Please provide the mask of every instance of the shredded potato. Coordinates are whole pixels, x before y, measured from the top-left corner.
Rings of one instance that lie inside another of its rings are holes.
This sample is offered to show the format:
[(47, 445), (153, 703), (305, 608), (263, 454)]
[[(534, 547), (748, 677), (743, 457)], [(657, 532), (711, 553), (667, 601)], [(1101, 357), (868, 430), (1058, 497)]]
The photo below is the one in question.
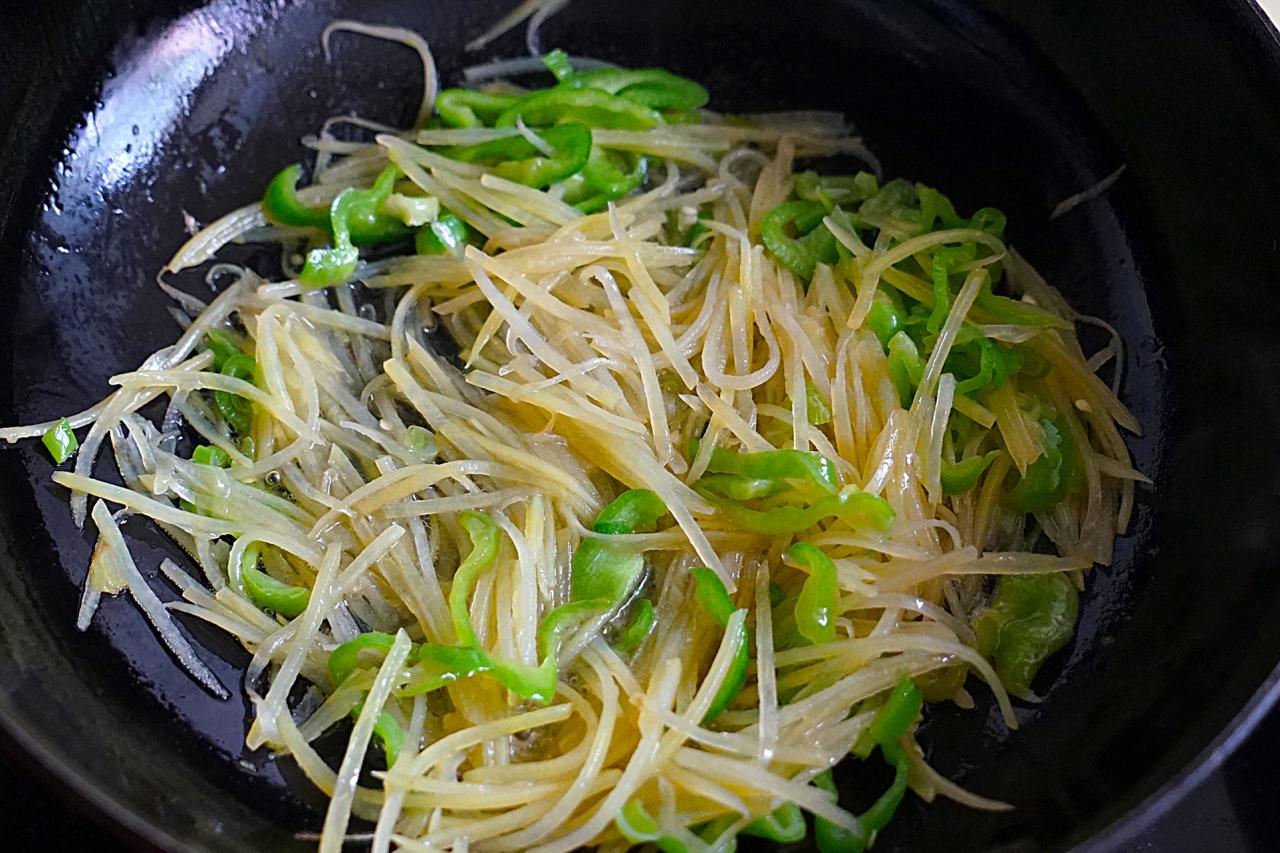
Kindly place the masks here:
[[(435, 204), (423, 232), (450, 210), (474, 237), (431, 255), (392, 250), (360, 261), (348, 281), (313, 290), (295, 268), (270, 282), (243, 268), (208, 306), (169, 287), (193, 318), (176, 343), (111, 380), (117, 391), (67, 421), (89, 431), (72, 472), (55, 473), (82, 525), (89, 506), (99, 535), (77, 622), (87, 628), (101, 595), (129, 591), (180, 663), (209, 692), (227, 696), (171, 615), (198, 618), (232, 634), (254, 655), (245, 679), (254, 714), (247, 745), (277, 749), (331, 798), (319, 849), (339, 851), (353, 819), (373, 821), (373, 851), (620, 849), (632, 841), (628, 810), (642, 804), (661, 832), (695, 849), (719, 849), (751, 822), (790, 802), (848, 832), (866, 828), (811, 781), (848, 754), (905, 678), (966, 705), (965, 673), (987, 685), (1007, 725), (1016, 726), (1002, 655), (984, 622), (999, 615), (999, 579), (1073, 578), (1108, 560), (1141, 483), (1119, 431), (1139, 426), (1119, 399), (1120, 336), (1087, 358), (1068, 323), (1068, 304), (980, 217), (919, 223), (925, 190), (878, 182), (879, 167), (839, 115), (809, 113), (724, 119), (704, 110), (695, 122), (594, 130), (593, 144), (649, 169), (629, 190), (584, 213), (562, 182), (537, 187), (457, 154), (456, 146), (525, 144), (545, 161), (559, 155), (536, 127), (433, 127), (405, 134), (353, 120), (373, 141), (338, 142), (326, 127), (308, 142), (321, 159), (300, 204), (321, 206), (394, 164), (402, 213), (424, 195)], [(164, 562), (184, 600), (163, 606), (135, 565), (108, 505), (153, 520), (187, 551), (199, 572)], [(172, 273), (205, 263), (236, 238), (283, 240), (290, 250), (326, 245), (316, 228), (266, 231), (263, 204), (236, 210), (194, 235), (165, 268)], [(812, 202), (795, 159), (839, 154), (865, 157), (861, 219), (850, 218), (833, 183)], [(553, 628), (549, 617), (583, 608), (581, 565), (590, 556), (638, 568), (622, 593)], [(786, 204), (810, 205), (831, 252), (806, 271), (785, 256), (792, 236), (773, 221)], [(963, 790), (925, 765), (911, 725), (901, 736), (914, 790), (991, 811), (1010, 807)], [(405, 43), (421, 54), (426, 78), (418, 128), (443, 99), (427, 42), (405, 30), (336, 21), (324, 33), (342, 30)], [(602, 521), (633, 490), (647, 490), (663, 509), (653, 525), (617, 530)], [(830, 566), (829, 607), (820, 626), (807, 622), (823, 564), (798, 560), (797, 542), (815, 549)], [(340, 766), (332, 768), (311, 744), (350, 716), (354, 721)], [(564, 2), (525, 2), (477, 44), (533, 13), (539, 22)], [(820, 473), (768, 474), (783, 450)], [(476, 82), (536, 67), (519, 61), (474, 69)], [(124, 486), (94, 468), (108, 436)], [(431, 660), (443, 648), (472, 662), (440, 677)], [(43, 435), (53, 423), (0, 430), (7, 442)], [(138, 410), (166, 398), (170, 411), (153, 425)], [(713, 615), (706, 584), (722, 586), (724, 614)], [(895, 191), (917, 207), (879, 209)], [(535, 694), (525, 686), (548, 672), (551, 689)], [(1112, 387), (1096, 372), (1116, 361)]]

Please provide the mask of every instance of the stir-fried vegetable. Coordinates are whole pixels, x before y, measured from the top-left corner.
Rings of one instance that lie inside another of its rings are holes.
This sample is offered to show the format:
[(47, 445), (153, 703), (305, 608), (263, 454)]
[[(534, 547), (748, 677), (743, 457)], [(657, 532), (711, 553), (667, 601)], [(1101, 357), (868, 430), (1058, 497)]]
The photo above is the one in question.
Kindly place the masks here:
[[(745, 682), (749, 661), (749, 639), (745, 624), (740, 622), (736, 640), (736, 651), (728, 673), (714, 697), (704, 717), (704, 722), (714, 719), (740, 692)], [(704, 608), (721, 627), (727, 628), (735, 609), (723, 583), (715, 574), (705, 567), (698, 567), (691, 570), (695, 583), (696, 597)]]
[(831, 643), (835, 638), (839, 583), (835, 565), (825, 553), (810, 543), (800, 542), (792, 545), (787, 553), (788, 559), (795, 564), (804, 568), (808, 575), (802, 587), (794, 610), (797, 628), (802, 636), (812, 644)]
[(874, 532), (886, 532), (895, 518), (895, 512), (882, 498), (859, 491), (851, 486), (846, 486), (837, 493), (825, 495), (804, 506), (783, 505), (764, 509), (751, 508), (734, 501), (725, 500), (705, 489), (699, 489), (719, 512), (741, 529), (766, 535), (783, 536), (799, 533), (826, 519), (837, 518), (854, 528)]
[(410, 232), (402, 220), (380, 213), (381, 204), (392, 194), (399, 173), (395, 167), (389, 166), (381, 172), (369, 190), (345, 189), (333, 201), (329, 209), (329, 218), (333, 241), (332, 248), (311, 250), (300, 276), (301, 283), (311, 287), (322, 287), (345, 281), (354, 273), (359, 257), (356, 247), (357, 243), (381, 243), (407, 236)]
[(541, 154), (531, 141), (521, 136), (509, 136), (482, 143), (445, 149), (442, 153), (452, 158), (472, 163), (488, 164), (498, 176), (532, 187), (543, 188), (579, 172), (587, 163), (592, 150), (591, 130), (586, 126), (575, 122), (557, 125), (535, 134), (552, 154)]
[[(309, 143), (308, 165), (282, 169), (261, 199), (198, 233), (168, 267), (178, 272), (215, 261), (228, 241), (277, 241), (251, 270), (220, 262), (208, 269), (212, 300), (194, 272), (163, 283), (177, 297), (181, 339), (114, 379), (114, 396), (68, 419), (0, 432), (3, 439), (42, 438), (58, 463), (79, 454), (54, 480), (70, 493), (74, 520), (92, 517), (99, 534), (77, 622), (89, 626), (101, 596), (130, 592), (182, 666), (214, 695), (226, 695), (173, 619), (199, 618), (233, 634), (253, 655), (246, 678), (253, 718), (246, 744), (289, 756), (330, 795), (321, 853), (338, 853), (354, 815), (374, 826), (373, 849), (576, 849), (646, 843), (664, 851), (732, 851), (741, 835), (786, 845), (804, 839), (809, 811), (820, 851), (865, 851), (883, 831), (913, 783), (979, 807), (996, 805), (931, 779), (914, 736), (926, 700), (964, 702), (966, 677), (984, 678), (1005, 720), (1074, 630), (1085, 569), (1106, 559), (1135, 502), (1133, 472), (1119, 430), (1138, 426), (1108, 386), (1121, 341), (1087, 357), (1072, 327), (1074, 312), (1003, 240), (1011, 225), (998, 209), (961, 210), (933, 187), (842, 167), (852, 159), (880, 169), (838, 114), (717, 115), (701, 85), (662, 68), (624, 69), (560, 52), (469, 68), (462, 88), (439, 89), (431, 50), (417, 34), (345, 21), (330, 29), (393, 40), (416, 51), (427, 70), (413, 128), (394, 132), (362, 119), (335, 117)], [(160, 567), (183, 601), (161, 602), (133, 561), (115, 520), (125, 514), (153, 519), (185, 549)], [(830, 770), (857, 775), (883, 759), (893, 779), (861, 815), (840, 804)], [(115, 454), (119, 480), (94, 467), (101, 446)], [(326, 750), (347, 736), (339, 763)]]
[(459, 642), (465, 646), (477, 647), (477, 640), (469, 611), (469, 596), (479, 574), (489, 568), (497, 556), (500, 542), (500, 530), (489, 515), (467, 511), (459, 514), (458, 521), (467, 533), (471, 541), (472, 550), (459, 565), (455, 573), (449, 595), (449, 607), (455, 633)]
[[(573, 555), (572, 594), (575, 600), (603, 600), (613, 603), (620, 603), (631, 593), (644, 570), (644, 558), (631, 547), (593, 538), (584, 540)], [(648, 490), (636, 489), (625, 492), (602, 510), (593, 524), (593, 532), (605, 534), (622, 534), (653, 531), (659, 518), (667, 512), (666, 506), (658, 496)]]
[(1074, 633), (1079, 611), (1079, 594), (1069, 577), (1060, 573), (1003, 577), (990, 604), (976, 614), (973, 620), (980, 652), (994, 660), (997, 673), (1006, 687), (1015, 694), (1026, 694), (1036, 674), (1047, 659), (1067, 645)]
[(761, 224), (761, 239), (778, 260), (803, 280), (808, 281), (819, 263), (833, 263), (838, 259), (836, 239), (821, 222), (829, 211), (819, 202), (794, 201), (782, 204), (770, 211)]
[(1043, 511), (1061, 502), (1075, 483), (1077, 468), (1075, 453), (1070, 437), (1060, 425), (1051, 420), (1045, 419), (1040, 422), (1046, 437), (1042, 456), (1028, 467), (1027, 471), (1008, 493), (1006, 500), (1010, 507), (1019, 512), (1029, 513)]
[[(888, 790), (878, 798), (872, 806), (858, 817), (859, 832), (837, 826), (820, 817), (815, 820), (815, 839), (820, 853), (860, 853), (870, 845), (876, 833), (888, 825), (906, 793), (910, 774), (910, 765), (900, 739), (919, 717), (922, 704), (921, 694), (912, 679), (903, 679), (895, 688), (874, 719), (863, 742), (863, 758), (869, 756), (872, 750), (878, 748), (886, 762), (894, 768), (894, 778)], [(830, 771), (825, 771), (813, 780), (816, 785), (832, 794), (838, 794)]]
[(67, 418), (62, 418), (49, 430), (42, 437), (43, 443), (56, 464), (61, 464), (71, 457), (78, 447), (78, 442)]

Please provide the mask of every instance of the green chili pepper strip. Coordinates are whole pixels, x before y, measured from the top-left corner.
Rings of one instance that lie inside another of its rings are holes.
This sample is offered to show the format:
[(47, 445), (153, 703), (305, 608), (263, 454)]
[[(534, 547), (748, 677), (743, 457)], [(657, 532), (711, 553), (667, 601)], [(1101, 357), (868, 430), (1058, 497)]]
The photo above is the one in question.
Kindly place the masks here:
[(623, 155), (606, 149), (596, 148), (591, 153), (583, 171), (583, 178), (587, 186), (609, 200), (619, 198), (634, 189), (638, 183), (635, 169), (628, 171), (625, 163), (622, 159)]
[(731, 474), (706, 474), (697, 481), (699, 487), (711, 492), (736, 501), (744, 501), (768, 497), (790, 489), (790, 484), (782, 480), (757, 479)]
[(656, 842), (661, 834), (661, 826), (648, 814), (640, 800), (630, 800), (621, 810), (615, 820), (615, 824), (621, 834), (632, 844), (640, 844)]
[(471, 540), (472, 550), (460, 564), (455, 573), (449, 595), (449, 605), (454, 628), (460, 644), (466, 646), (479, 647), (469, 613), (468, 599), (479, 575), (491, 566), (497, 555), (500, 542), (500, 531), (493, 519), (486, 514), (469, 511), (465, 511), (458, 514), (458, 520)]
[(318, 288), (344, 283), (354, 274), (359, 258), (358, 252), (352, 245), (320, 249), (314, 249), (309, 252), (302, 272), (298, 280), (307, 287)]
[[(237, 435), (245, 436), (251, 433), (253, 409), (251, 401), (227, 391), (215, 390), (213, 394), (215, 405), (226, 422)], [(225, 359), (220, 371), (224, 375), (243, 380), (250, 383), (255, 382), (256, 362), (252, 357), (242, 354), (238, 354)]]
[[(899, 740), (919, 718), (923, 701), (920, 691), (912, 679), (904, 677), (894, 688), (885, 704), (877, 713), (870, 726), (855, 748), (854, 753), (866, 758), (874, 748), (879, 747), (884, 760), (895, 769), (894, 779), (889, 788), (871, 807), (858, 818), (862, 830), (861, 834), (847, 834), (842, 840), (853, 845), (830, 848), (836, 850), (862, 851), (868, 845), (871, 838), (891, 821), (907, 790), (909, 775), (909, 761)], [(819, 850), (828, 850), (819, 842)]]
[(519, 101), (519, 96), (502, 95), (472, 90), (455, 88), (442, 90), (436, 97), (435, 107), (441, 119), (447, 126), (455, 128), (465, 128), (478, 127), (493, 123), (500, 115)]
[(837, 494), (824, 496), (808, 506), (786, 506), (763, 510), (755, 510), (721, 498), (704, 489), (697, 490), (740, 528), (761, 534), (778, 536), (794, 534), (805, 530), (822, 520), (833, 517), (843, 519), (853, 527), (885, 532), (891, 526), (895, 513), (886, 501), (876, 496), (860, 492), (851, 486), (843, 489)]
[(648, 159), (642, 156), (632, 155), (594, 147), (583, 170), (565, 181), (564, 200), (578, 208), (584, 214), (594, 213), (604, 209), (610, 201), (623, 197), (638, 187), (647, 173)]
[(593, 88), (577, 88), (572, 84), (562, 84), (551, 89), (535, 92), (521, 98), (499, 115), (495, 123), (495, 127), (514, 127), (520, 118), (529, 126), (547, 126), (564, 122), (576, 122), (594, 128), (632, 130), (646, 130), (662, 124), (664, 120), (657, 111), (628, 99)]
[(56, 464), (62, 464), (74, 454), (78, 447), (78, 441), (67, 419), (63, 418), (42, 436), (42, 442), (50, 454)]
[(442, 211), (436, 220), (419, 230), (415, 238), (415, 249), (418, 255), (458, 254), (471, 237), (471, 228), (453, 211)]
[(923, 376), (924, 362), (915, 343), (905, 331), (899, 331), (889, 340), (887, 348), (887, 365), (891, 379), (899, 395), (900, 401), (905, 409), (910, 406), (917, 386)]
[(214, 354), (212, 369), (216, 372), (220, 372), (228, 359), (242, 354), (242, 350), (238, 341), (227, 332), (221, 329), (214, 329), (207, 333), (204, 340), (206, 345)]
[(385, 710), (380, 712), (375, 722), (373, 733), (381, 742), (388, 767), (394, 766), (398, 758), (404, 741), (404, 732), (391, 714)]
[(881, 744), (881, 751), (884, 758), (894, 769), (894, 778), (888, 790), (878, 798), (872, 806), (859, 817), (868, 842), (874, 833), (881, 831), (890, 823), (908, 788), (910, 766), (905, 751), (898, 743)]
[[(531, 666), (502, 660), (489, 654), (475, 644), (460, 646), (423, 645), (418, 655), (420, 670), (401, 694), (406, 696), (429, 692), (461, 679), (480, 674), (488, 674), (509, 690), (523, 698), (546, 703), (554, 697), (557, 684), (559, 647), (568, 629), (585, 618), (608, 609), (612, 603), (604, 600), (590, 600), (570, 603), (555, 609), (545, 617), (538, 631), (538, 645), (542, 660), (541, 665)], [(381, 649), (384, 643), (380, 639), (368, 641), (370, 647)], [(332, 672), (334, 665), (332, 656), (329, 664)], [(349, 654), (353, 663), (355, 651)], [(348, 665), (344, 657), (343, 666)]]
[[(861, 853), (866, 847), (865, 833), (856, 834), (821, 817), (815, 817), (814, 824), (815, 844), (820, 853)], [(813, 785), (833, 795), (839, 795), (831, 771), (827, 769), (813, 778)]]
[(360, 653), (367, 651), (375, 652), (384, 657), (389, 652), (394, 641), (394, 637), (388, 633), (374, 631), (363, 633), (341, 644), (330, 653), (327, 664), (328, 673), (333, 687), (339, 686), (347, 680), (358, 667)]
[(397, 695), (412, 696), (431, 692), (456, 681), (466, 679), (481, 673), (489, 672), (492, 668), (488, 656), (481, 650), (469, 647), (423, 644), (418, 653), (418, 666), (409, 682)]
[(1046, 419), (1041, 421), (1046, 437), (1045, 452), (1031, 464), (1017, 484), (1010, 490), (1005, 499), (1006, 506), (1018, 512), (1031, 513), (1043, 511), (1061, 502), (1071, 489), (1077, 476), (1077, 459), (1074, 444), (1062, 425)]
[[(706, 471), (715, 474), (731, 474), (757, 480), (795, 480), (809, 482), (830, 493), (835, 493), (839, 486), (838, 475), (834, 463), (816, 452), (785, 449), (747, 453), (738, 453), (722, 448), (714, 448)], [(696, 455), (698, 446), (697, 441), (691, 442), (690, 456)]]
[(883, 347), (887, 348), (891, 339), (905, 328), (906, 313), (899, 297), (893, 292), (885, 288), (878, 288), (874, 295), (872, 307), (867, 316), (867, 324), (876, 335)]
[[(818, 263), (835, 263), (838, 259), (835, 238), (821, 222), (827, 211), (821, 203), (807, 201), (790, 201), (777, 206), (767, 213), (761, 223), (761, 239), (777, 260), (806, 282), (810, 280)], [(789, 236), (788, 229), (793, 229), (797, 236)]]
[(335, 238), (339, 227), (338, 218), (343, 218), (345, 228), (349, 231), (351, 244), (362, 245), (385, 243), (409, 235), (413, 231), (400, 217), (381, 214), (381, 206), (392, 193), (400, 173), (395, 166), (388, 166), (378, 176), (368, 190), (347, 189), (331, 206), (331, 217), (334, 221)]
[(944, 495), (953, 496), (965, 493), (971, 489), (994, 460), (1000, 456), (1001, 451), (995, 450), (983, 455), (969, 457), (955, 463), (943, 462), (941, 468), (941, 487)]
[(949, 313), (951, 302), (950, 277), (953, 272), (973, 261), (976, 255), (976, 247), (973, 243), (960, 246), (953, 246), (941, 248), (934, 252), (931, 269), (934, 303), (932, 312), (927, 323), (929, 331), (936, 334), (941, 328)]
[(329, 209), (312, 207), (302, 204), (297, 195), (297, 185), (301, 176), (301, 167), (295, 164), (287, 167), (277, 174), (268, 185), (262, 203), (263, 211), (269, 220), (281, 225), (297, 227), (309, 227), (328, 231), (330, 227)]
[(697, 567), (690, 570), (695, 582), (695, 596), (700, 603), (721, 627), (725, 627), (736, 608), (723, 583), (713, 571), (704, 567)]
[(264, 609), (269, 610), (289, 619), (299, 616), (306, 608), (309, 601), (310, 593), (308, 589), (283, 583), (253, 566), (243, 568), (241, 573), (246, 591), (254, 602)]
[(801, 200), (820, 203), (828, 212), (840, 205), (846, 205), (862, 201), (876, 194), (879, 189), (878, 183), (873, 175), (862, 171), (854, 176), (831, 176), (819, 175), (815, 172), (808, 171), (796, 174), (794, 185), (796, 196)]
[(923, 701), (921, 691), (910, 677), (903, 677), (889, 693), (870, 725), (860, 736), (850, 752), (863, 759), (868, 758), (877, 747), (895, 743), (919, 717)]
[(977, 650), (994, 660), (996, 671), (1007, 690), (1015, 694), (1026, 694), (1036, 674), (1045, 661), (1069, 642), (1074, 632), (1079, 610), (1079, 594), (1070, 578), (1061, 573), (1027, 575), (1006, 575), (1000, 579), (998, 591), (989, 606), (980, 610), (974, 617), (973, 624), (978, 639)]
[(997, 208), (985, 207), (975, 212), (968, 222), (968, 227), (988, 232), (997, 237), (1003, 237), (1007, 223), (1007, 216)]
[[(621, 602), (630, 594), (643, 572), (644, 560), (632, 547), (599, 539), (584, 539), (573, 556), (571, 585), (573, 600), (605, 599), (614, 604)], [(666, 504), (652, 491), (635, 489), (623, 493), (600, 512), (593, 526), (595, 533), (622, 534), (654, 531), (659, 518), (667, 512)]]
[(923, 702), (921, 694), (915, 682), (910, 677), (904, 677), (895, 686), (884, 706), (877, 713), (868, 730), (871, 741), (882, 748), (896, 743), (919, 718)]
[[(894, 779), (889, 788), (867, 811), (858, 816), (860, 832), (850, 832), (821, 818), (815, 818), (815, 837), (818, 849), (823, 853), (861, 853), (869, 844), (874, 835), (888, 825), (905, 795), (908, 786), (910, 765), (905, 751), (898, 741), (918, 718), (922, 703), (921, 694), (912, 679), (904, 678), (895, 688), (889, 699), (873, 721), (867, 739), (873, 747), (878, 746), (885, 761), (895, 769)], [(837, 792), (830, 771), (825, 771), (813, 780), (818, 787), (833, 794)]]
[(934, 230), (935, 224), (942, 228), (956, 228), (965, 226), (965, 221), (956, 214), (953, 204), (947, 197), (931, 187), (918, 183), (914, 186), (919, 204), (919, 233), (925, 233)]
[(441, 676), (450, 681), (464, 678), (489, 669), (486, 657), (482, 651), (474, 648), (424, 644), (419, 651), (418, 659), (420, 663), (431, 669), (441, 670)]
[(590, 129), (583, 124), (565, 123), (540, 131), (536, 134), (554, 153), (547, 156), (523, 136), (510, 136), (472, 145), (449, 148), (440, 151), (446, 156), (463, 162), (492, 164), (494, 172), (500, 177), (532, 187), (541, 189), (577, 173), (586, 165), (592, 152), (592, 138)]
[(1000, 387), (1007, 378), (1020, 370), (1023, 363), (1023, 356), (1019, 351), (1005, 348), (994, 341), (982, 337), (977, 342), (980, 352), (978, 373), (956, 384), (956, 394), (969, 394), (985, 388), (995, 389)]
[(975, 307), (987, 313), (994, 323), (1061, 329), (1070, 328), (1070, 324), (1051, 312), (1032, 304), (993, 294), (986, 291), (980, 291), (974, 302)]
[(804, 839), (807, 833), (806, 825), (801, 809), (794, 803), (785, 803), (766, 816), (759, 818), (746, 825), (741, 831), (742, 835), (758, 837), (779, 843), (787, 844), (796, 843)]
[[(704, 723), (709, 722), (729, 705), (732, 700), (740, 693), (745, 682), (749, 663), (750, 644), (748, 631), (744, 622), (739, 626), (736, 651), (727, 676), (712, 700), (703, 719)], [(721, 579), (708, 568), (698, 567), (690, 570), (695, 582), (695, 594), (698, 600), (722, 628), (727, 628), (730, 617), (737, 611)]]
[[(389, 768), (394, 765), (398, 757), (404, 742), (405, 736), (403, 730), (389, 711), (383, 710), (379, 714), (375, 721), (373, 733), (381, 743), (386, 759), (386, 763)], [(364, 707), (363, 697), (353, 707), (350, 713), (351, 719), (357, 719)]]
[(285, 225), (316, 228), (329, 232), (337, 241), (344, 230), (351, 246), (384, 243), (407, 235), (411, 230), (398, 218), (381, 214), (379, 208), (392, 191), (399, 172), (393, 167), (388, 167), (378, 176), (371, 190), (345, 189), (326, 209), (303, 205), (297, 197), (296, 187), (301, 173), (300, 166), (294, 165), (282, 170), (269, 184), (263, 200), (263, 211), (271, 221)]
[(619, 634), (613, 646), (619, 653), (628, 654), (635, 650), (648, 636), (653, 626), (655, 619), (653, 604), (647, 599), (641, 599), (635, 604), (636, 609), (635, 613), (627, 627)]
[(876, 193), (861, 204), (857, 213), (857, 222), (866, 227), (885, 228), (914, 234), (920, 232), (920, 218), (919, 199), (915, 186), (902, 179), (894, 179), (881, 186)]
[(379, 174), (370, 190), (347, 188), (334, 199), (328, 211), (333, 238), (333, 247), (310, 251), (299, 281), (310, 287), (319, 287), (344, 282), (353, 274), (359, 257), (354, 245), (385, 242), (409, 235), (412, 231), (403, 221), (380, 213), (380, 206), (392, 192), (399, 173), (395, 166), (389, 166)]
[(608, 609), (614, 603), (604, 599), (570, 602), (557, 608), (547, 615), (538, 629), (538, 646), (543, 659), (541, 664), (534, 667), (489, 657), (490, 674), (505, 687), (523, 698), (545, 703), (554, 698), (558, 677), (558, 658), (560, 645), (569, 628), (586, 618)]
[(560, 49), (554, 49), (541, 57), (543, 63), (559, 83), (572, 79), (575, 73), (566, 53)]
[(599, 513), (592, 528), (596, 533), (623, 534), (642, 532), (652, 532), (656, 530), (657, 522), (668, 511), (664, 502), (654, 492), (644, 489), (632, 489), (622, 493)]
[[(615, 819), (615, 825), (623, 836), (634, 845), (650, 844), (663, 853), (705, 853), (711, 849), (706, 841), (695, 836), (692, 845), (672, 835), (664, 833), (660, 825), (647, 812), (639, 800), (632, 800), (626, 804)], [(736, 849), (736, 843), (723, 852), (730, 853)], [(713, 820), (708, 826), (714, 828), (718, 823)]]
[(668, 110), (687, 111), (699, 109), (709, 101), (709, 94), (705, 88), (693, 81), (660, 68), (634, 69), (601, 68), (577, 73), (569, 79), (572, 84), (615, 94), (653, 110), (663, 111)]
[(573, 556), (571, 583), (573, 600), (607, 599), (613, 602), (622, 602), (639, 581), (644, 569), (644, 558), (631, 547), (598, 539), (584, 539), (579, 545)]
[(797, 542), (788, 549), (787, 555), (791, 562), (804, 568), (808, 573), (798, 597), (794, 611), (798, 630), (803, 637), (815, 645), (834, 641), (839, 593), (839, 582), (835, 564), (825, 553), (811, 543)]
[(806, 412), (809, 423), (814, 426), (821, 426), (830, 422), (832, 418), (832, 413), (826, 401), (812, 382), (806, 380)]
[(209, 445), (199, 445), (192, 451), (191, 462), (225, 468), (230, 466), (231, 460), (227, 453), (218, 447)]
[(260, 547), (259, 543), (252, 543), (245, 550), (240, 561), (240, 574), (247, 594), (258, 606), (290, 619), (297, 617), (305, 610), (309, 602), (310, 592), (307, 588), (287, 584), (267, 574), (259, 569)]

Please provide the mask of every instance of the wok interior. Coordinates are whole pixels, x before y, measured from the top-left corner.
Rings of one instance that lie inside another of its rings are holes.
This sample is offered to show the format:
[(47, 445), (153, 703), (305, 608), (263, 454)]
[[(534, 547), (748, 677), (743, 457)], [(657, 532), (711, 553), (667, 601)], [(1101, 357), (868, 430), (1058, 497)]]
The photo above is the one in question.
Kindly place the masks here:
[[(938, 769), (983, 795), (1009, 800), (1018, 810), (997, 816), (910, 799), (875, 849), (1059, 849), (1104, 827), (1169, 779), (1213, 738), (1264, 679), (1280, 653), (1275, 554), (1276, 451), (1257, 437), (1280, 418), (1265, 390), (1276, 385), (1277, 344), (1266, 325), (1268, 216), (1280, 173), (1276, 152), (1229, 149), (1226, 139), (1277, 139), (1280, 117), (1229, 16), (1220, 16), (1193, 45), (1164, 20), (1194, 21), (1188, 4), (1166, 2), (1161, 23), (1133, 11), (1157, 4), (1016, 4), (1000, 23), (968, 3), (820, 1), (781, 13), (776, 3), (688, 4), (670, 0), (641, 5), (580, 0), (543, 28), (543, 43), (632, 65), (664, 65), (706, 83), (718, 110), (842, 108), (882, 159), (887, 172), (938, 186), (964, 210), (994, 204), (1009, 213), (1009, 238), (1080, 310), (1113, 322), (1127, 344), (1123, 396), (1146, 428), (1131, 444), (1136, 466), (1154, 477), (1111, 567), (1091, 572), (1077, 639), (1044, 674), (1045, 702), (1021, 707), (1022, 729), (1009, 736), (980, 688), (974, 712), (935, 706), (921, 737)], [(285, 9), (266, 2), (222, 2), (178, 13), (157, 1), (67, 3), (52, 3), (51, 27), (3, 39), (31, 62), (20, 72), (48, 99), (18, 104), (24, 122), (3, 188), (17, 194), (5, 221), (4, 358), (10, 381), (3, 422), (33, 421), (80, 409), (102, 397), (107, 376), (133, 366), (172, 337), (175, 327), (151, 278), (185, 236), (183, 211), (202, 223), (255, 198), (276, 169), (302, 155), (296, 140), (330, 115), (352, 111), (390, 123), (408, 122), (418, 99), (416, 58), (364, 40), (335, 38), (334, 64), (324, 65), (318, 33), (333, 16), (410, 26), (428, 37), (447, 83), (478, 59), (523, 53), (522, 30), (476, 57), (461, 48), (509, 5), (495, 2), (340, 2)], [(0, 595), (0, 709), (48, 762), (60, 763), (122, 821), (159, 826), (175, 841), (218, 849), (305, 847), (289, 831), (318, 828), (317, 798), (294, 768), (243, 750), (245, 700), (216, 701), (178, 671), (128, 601), (107, 601), (86, 635), (73, 631), (74, 611), (93, 541), (72, 526), (44, 455), (29, 447), (0, 454), (8, 497), (0, 513), (4, 595)], [(246, 653), (212, 628), (184, 622), (223, 683), (237, 684)], [(1129, 170), (1110, 193), (1051, 224), (1047, 216), (1060, 199), (1091, 185), (1123, 163)], [(149, 577), (174, 545), (136, 521), (125, 528)], [(1228, 110), (1213, 93), (1225, 85), (1240, 95), (1240, 109)], [(1141, 23), (1144, 55), (1123, 49)]]

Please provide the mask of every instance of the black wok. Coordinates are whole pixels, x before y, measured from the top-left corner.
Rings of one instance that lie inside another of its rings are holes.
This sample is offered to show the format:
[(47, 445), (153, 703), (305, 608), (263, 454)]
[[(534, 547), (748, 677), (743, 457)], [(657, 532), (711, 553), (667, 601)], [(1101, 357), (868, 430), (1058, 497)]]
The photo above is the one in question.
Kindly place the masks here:
[[(1280, 336), (1275, 331), (1280, 187), (1280, 55), (1275, 32), (1246, 0), (974, 0), (816, 0), (812, 2), (626, 3), (580, 0), (545, 27), (543, 43), (633, 64), (662, 64), (706, 82), (722, 109), (843, 108), (891, 172), (943, 187), (963, 210), (993, 203), (1009, 213), (1011, 239), (1082, 311), (1109, 319), (1126, 339), (1124, 396), (1147, 430), (1131, 443), (1137, 465), (1153, 477), (1113, 566), (1093, 572), (1077, 639), (1045, 676), (1045, 702), (1020, 708), (1021, 730), (1007, 734), (984, 699), (972, 714), (942, 707), (931, 713), (922, 738), (939, 769), (976, 791), (1017, 804), (999, 816), (909, 801), (876, 850), (1115, 850), (1213, 768), (1274, 701), (1280, 653), (1280, 453)], [(0, 423), (29, 422), (79, 409), (103, 395), (106, 376), (130, 367), (176, 334), (152, 275), (184, 239), (184, 211), (202, 223), (255, 197), (272, 173), (301, 154), (295, 140), (329, 115), (354, 109), (387, 122), (408, 122), (419, 93), (414, 57), (354, 37), (338, 38), (332, 67), (320, 56), (318, 33), (336, 15), (413, 27), (429, 37), (446, 78), (473, 60), (461, 48), (512, 2), (219, 0), (205, 7), (159, 0), (48, 0), (7, 7), (0, 29), (0, 272)], [(92, 540), (72, 526), (46, 456), (34, 445), (0, 453), (0, 724), (11, 740), (134, 838), (162, 848), (305, 850), (292, 833), (317, 827), (316, 798), (291, 764), (242, 750), (247, 708), (240, 697), (219, 703), (182, 675), (129, 602), (106, 601), (88, 633), (72, 627)], [(201, 624), (183, 623), (225, 684), (237, 684), (246, 655), (231, 641)], [(126, 526), (142, 566), (165, 598), (177, 597), (154, 573), (170, 543), (136, 521)], [(1128, 169), (1110, 193), (1051, 223), (1053, 205), (1123, 165)], [(523, 33), (509, 35), (482, 56), (520, 55)]]

